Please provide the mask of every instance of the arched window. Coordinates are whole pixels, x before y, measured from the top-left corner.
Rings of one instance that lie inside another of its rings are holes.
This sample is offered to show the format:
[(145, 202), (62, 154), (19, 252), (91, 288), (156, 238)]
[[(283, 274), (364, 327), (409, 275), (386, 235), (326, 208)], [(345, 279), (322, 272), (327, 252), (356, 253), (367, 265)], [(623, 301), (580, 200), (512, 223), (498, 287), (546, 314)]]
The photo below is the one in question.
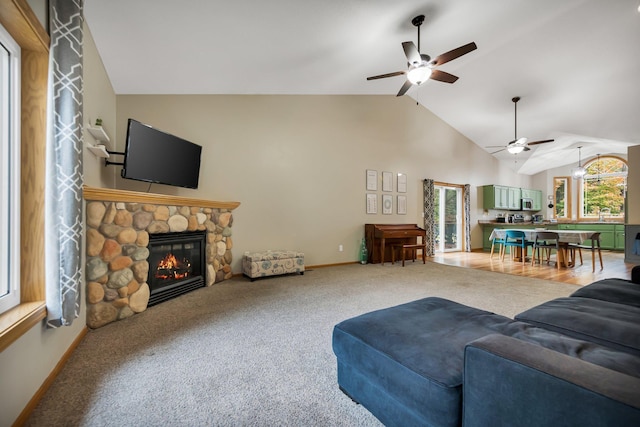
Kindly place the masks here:
[(610, 156), (599, 156), (584, 164), (586, 174), (582, 180), (581, 187), (580, 214), (581, 218), (602, 220), (612, 218), (619, 219), (624, 218), (624, 208), (627, 185), (627, 163), (621, 158)]

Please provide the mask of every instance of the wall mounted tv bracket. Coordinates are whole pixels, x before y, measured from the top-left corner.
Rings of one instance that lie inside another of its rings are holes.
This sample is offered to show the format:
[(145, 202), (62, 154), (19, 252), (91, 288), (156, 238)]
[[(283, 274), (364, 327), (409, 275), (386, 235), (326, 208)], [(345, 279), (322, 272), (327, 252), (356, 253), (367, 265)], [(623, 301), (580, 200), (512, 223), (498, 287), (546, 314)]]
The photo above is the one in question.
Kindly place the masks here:
[[(124, 166), (124, 162), (112, 162), (105, 158), (105, 167), (111, 165), (119, 165)], [(112, 151), (106, 150), (109, 155), (125, 155), (125, 152)]]

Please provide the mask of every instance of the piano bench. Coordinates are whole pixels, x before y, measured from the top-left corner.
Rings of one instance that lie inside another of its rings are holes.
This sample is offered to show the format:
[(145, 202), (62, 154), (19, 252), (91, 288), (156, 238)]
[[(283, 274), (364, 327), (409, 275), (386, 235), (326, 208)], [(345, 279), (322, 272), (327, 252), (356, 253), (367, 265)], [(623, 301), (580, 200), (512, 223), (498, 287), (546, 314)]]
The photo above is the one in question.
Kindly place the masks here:
[(426, 260), (425, 256), (426, 250), (426, 243), (420, 244), (396, 244), (392, 245), (392, 265), (395, 261), (395, 257), (396, 249), (400, 249), (402, 254), (402, 266), (405, 267), (405, 262), (407, 251), (411, 251), (412, 261), (413, 259), (414, 263), (417, 256), (417, 250), (421, 249), (423, 264), (426, 264)]

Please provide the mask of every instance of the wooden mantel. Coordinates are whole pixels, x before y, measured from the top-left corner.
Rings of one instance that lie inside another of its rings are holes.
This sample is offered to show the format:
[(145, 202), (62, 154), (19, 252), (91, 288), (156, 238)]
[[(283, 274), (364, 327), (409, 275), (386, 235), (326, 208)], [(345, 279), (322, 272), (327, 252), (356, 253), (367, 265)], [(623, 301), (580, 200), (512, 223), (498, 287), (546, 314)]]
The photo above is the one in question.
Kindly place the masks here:
[(85, 186), (83, 188), (83, 195), (85, 200), (96, 201), (124, 202), (184, 206), (193, 206), (207, 208), (213, 208), (233, 210), (239, 206), (241, 202), (231, 202), (215, 201), (168, 195), (156, 194), (114, 189), (100, 188)]

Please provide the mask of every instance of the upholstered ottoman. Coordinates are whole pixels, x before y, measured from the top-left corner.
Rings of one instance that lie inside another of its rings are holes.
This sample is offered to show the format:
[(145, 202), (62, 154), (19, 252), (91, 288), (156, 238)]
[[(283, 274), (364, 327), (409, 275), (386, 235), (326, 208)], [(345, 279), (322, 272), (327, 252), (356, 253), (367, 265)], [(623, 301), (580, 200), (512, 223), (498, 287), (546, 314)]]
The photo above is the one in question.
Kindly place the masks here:
[(459, 426), (461, 422), (462, 399), (463, 363), (465, 345), (474, 340), (493, 333), (512, 333), (511, 329), (519, 323), (509, 318), (439, 298), (426, 298), (398, 306), (376, 311), (343, 321), (333, 328), (333, 349), (337, 358), (338, 382), (340, 389), (351, 398), (361, 404), (387, 426), (398, 425)]
[(295, 273), (304, 274), (305, 269), (304, 260), (304, 253), (295, 251), (275, 250), (277, 251), (271, 251), (247, 253), (244, 254), (242, 267), (244, 275), (250, 278), (252, 281), (257, 278), (264, 277)]

